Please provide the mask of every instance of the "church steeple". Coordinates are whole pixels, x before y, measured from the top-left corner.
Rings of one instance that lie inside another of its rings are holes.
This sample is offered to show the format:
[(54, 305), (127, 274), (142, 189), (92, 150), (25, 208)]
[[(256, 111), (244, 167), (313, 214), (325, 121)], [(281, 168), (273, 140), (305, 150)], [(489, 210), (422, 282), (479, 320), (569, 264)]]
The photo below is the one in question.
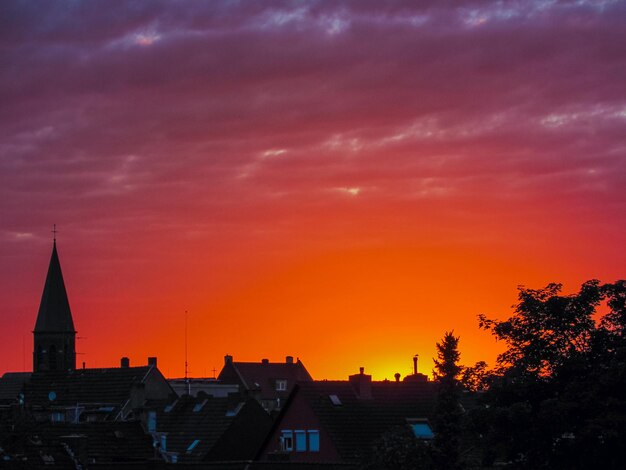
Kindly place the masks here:
[(33, 371), (75, 369), (75, 338), (76, 334), (57, 251), (55, 238), (53, 248), (34, 331)]

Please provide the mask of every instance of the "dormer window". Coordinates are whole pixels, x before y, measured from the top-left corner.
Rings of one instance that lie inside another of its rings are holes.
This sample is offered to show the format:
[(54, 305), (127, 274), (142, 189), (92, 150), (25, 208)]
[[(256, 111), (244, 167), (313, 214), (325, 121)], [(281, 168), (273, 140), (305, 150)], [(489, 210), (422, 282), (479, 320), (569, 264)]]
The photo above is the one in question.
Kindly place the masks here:
[(279, 391), (286, 391), (287, 389), (287, 380), (283, 379), (278, 379), (280, 380), (276, 380), (276, 390)]

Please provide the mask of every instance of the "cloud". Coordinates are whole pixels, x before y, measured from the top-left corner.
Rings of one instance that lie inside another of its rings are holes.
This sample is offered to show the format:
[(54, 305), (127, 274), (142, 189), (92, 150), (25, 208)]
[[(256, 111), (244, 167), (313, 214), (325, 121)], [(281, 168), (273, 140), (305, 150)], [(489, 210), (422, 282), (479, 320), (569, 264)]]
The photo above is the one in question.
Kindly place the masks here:
[[(138, 2), (106, 5), (78, 2), (65, 7), (51, 2), (35, 7), (23, 2), (4, 2), (0, 33), (3, 68), (0, 72), (0, 171), (2, 200), (12, 201), (1, 210), (10, 231), (30, 232), (40, 211), (60, 211), (76, 222), (89, 210), (99, 215), (94, 221), (133, 217), (160, 219), (164, 212), (183, 225), (198, 217), (230, 221), (233, 232), (259, 223), (251, 208), (276, 218), (277, 227), (295, 217), (304, 206), (314, 208), (318, 217), (338, 209), (326, 188), (335, 188), (382, 209), (436, 195), (452, 207), (470, 200), (481, 207), (493, 207), (495, 195), (529, 203), (563, 193), (599, 216), (607, 200), (625, 202), (619, 181), (623, 178), (624, 85), (626, 66), (621, 48), (626, 39), (622, 25), (626, 10), (621, 2), (418, 2), (265, 2), (259, 5), (234, 2)], [(32, 209), (30, 221), (21, 213)]]
[[(280, 0), (257, 2), (160, 0), (124, 2), (28, 2), (0, 1), (0, 257), (4, 263), (0, 283), (6, 314), (0, 356), (10, 358), (6, 369), (19, 370), (20, 336), (31, 330), (50, 249), (52, 224), (56, 225), (66, 281), (85, 343), (89, 367), (95, 358), (121, 354), (108, 349), (107, 335), (118, 338), (114, 348), (146, 350), (146, 338), (162, 334), (163, 344), (170, 342), (175, 327), (159, 332), (188, 302), (209, 319), (199, 331), (229, 331), (234, 314), (250, 329), (250, 341), (238, 339), (237, 347), (271, 337), (277, 324), (299, 343), (302, 335), (286, 326), (309, 310), (325, 321), (393, 304), (412, 312), (394, 324), (413, 325), (413, 312), (439, 309), (441, 299), (455, 298), (454, 315), (438, 314), (446, 322), (465, 309), (467, 297), (482, 305), (500, 285), (579, 277), (619, 276), (624, 266), (626, 151), (625, 143), (626, 5), (623, 1), (512, 1), (460, 0), (455, 2), (358, 0), (293, 2)], [(425, 309), (413, 302), (415, 286), (437, 299)], [(344, 269), (359, 273), (352, 290), (337, 273)], [(453, 285), (466, 285), (467, 295), (449, 296)], [(303, 276), (274, 276), (299, 265)], [(134, 332), (152, 325), (139, 343)], [(366, 310), (354, 302), (359, 291)], [(244, 293), (259, 288), (257, 298)], [(480, 284), (482, 295), (469, 291)], [(310, 271), (322, 259), (332, 260)]]
[(361, 188), (357, 187), (337, 187), (339, 188), (334, 188), (334, 190), (348, 195), (354, 197), (358, 196), (361, 191)]

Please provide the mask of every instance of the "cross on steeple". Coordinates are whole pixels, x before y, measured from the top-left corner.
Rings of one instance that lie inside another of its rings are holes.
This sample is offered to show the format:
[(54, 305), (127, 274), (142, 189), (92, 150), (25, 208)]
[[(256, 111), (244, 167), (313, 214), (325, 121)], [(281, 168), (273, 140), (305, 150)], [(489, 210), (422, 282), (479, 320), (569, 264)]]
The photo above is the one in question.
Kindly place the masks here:
[(53, 224), (53, 230), (50, 232), (53, 233), (53, 241), (56, 242), (56, 235), (58, 232), (56, 229), (56, 224)]

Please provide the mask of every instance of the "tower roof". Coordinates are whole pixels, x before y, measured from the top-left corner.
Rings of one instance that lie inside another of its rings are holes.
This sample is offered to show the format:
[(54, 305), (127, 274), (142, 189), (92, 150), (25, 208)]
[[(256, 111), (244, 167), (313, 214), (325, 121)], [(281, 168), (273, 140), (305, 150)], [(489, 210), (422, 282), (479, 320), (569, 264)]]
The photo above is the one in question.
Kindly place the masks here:
[(65, 287), (55, 241), (54, 243), (48, 271), (42, 296), (34, 332), (38, 333), (61, 332), (75, 333), (75, 331), (67, 294)]

